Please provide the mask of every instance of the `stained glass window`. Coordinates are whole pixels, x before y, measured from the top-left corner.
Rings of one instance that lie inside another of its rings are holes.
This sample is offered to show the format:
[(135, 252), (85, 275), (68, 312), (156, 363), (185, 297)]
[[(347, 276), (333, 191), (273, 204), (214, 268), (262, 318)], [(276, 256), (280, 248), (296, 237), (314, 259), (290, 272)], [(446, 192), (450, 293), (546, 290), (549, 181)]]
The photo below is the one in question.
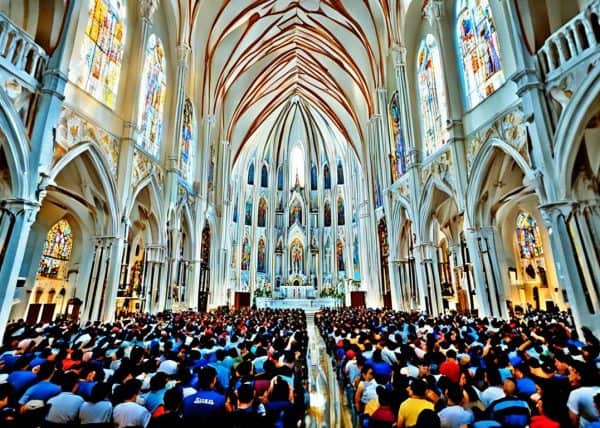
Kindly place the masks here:
[(43, 254), (41, 258), (38, 273), (42, 276), (50, 278), (56, 278), (61, 279), (66, 277), (66, 272), (71, 255), (73, 243), (73, 239), (71, 227), (67, 220), (63, 219), (53, 225), (47, 234), (44, 246)]
[(395, 92), (391, 99), (388, 112), (392, 145), (390, 158), (391, 162), (392, 180), (395, 181), (406, 172), (406, 154), (402, 128), (400, 114), (400, 108), (397, 91)]
[(302, 208), (299, 202), (295, 201), (291, 207), (289, 213), (289, 224), (291, 225), (295, 223), (296, 222), (298, 222), (298, 224), (302, 224)]
[(236, 202), (234, 206), (233, 217), (233, 222), (236, 223), (238, 222), (238, 203)]
[(266, 259), (265, 250), (265, 240), (261, 237), (258, 243), (257, 258), (257, 271), (263, 273), (267, 270), (265, 268), (266, 266), (266, 262), (265, 264)]
[(359, 251), (359, 247), (358, 236), (356, 232), (354, 233), (353, 252), (353, 261), (354, 277), (353, 275), (354, 280), (360, 280), (360, 268)]
[(158, 157), (163, 124), (163, 111), (166, 95), (166, 66), (163, 46), (159, 38), (152, 34), (147, 43), (146, 53), (143, 72), (139, 114), (138, 121), (140, 128), (140, 132), (138, 138), (138, 146), (154, 157)]
[(261, 173), (261, 187), (265, 187), (264, 188), (268, 187), (268, 171), (266, 165), (263, 165)]
[(243, 241), (242, 250), (242, 254), (240, 267), (242, 271), (246, 271), (249, 270), (250, 258), (251, 251), (249, 241), (247, 236), (245, 236)]
[(87, 25), (80, 49), (79, 56), (71, 68), (71, 79), (79, 86), (85, 90), (98, 100), (111, 108), (115, 106), (118, 89), (126, 33), (125, 14), (125, 5), (124, 0), (90, 0), (89, 5)]
[(530, 259), (543, 256), (543, 251), (542, 242), (537, 224), (534, 218), (529, 213), (522, 212), (517, 216), (516, 223), (516, 233), (517, 241), (520, 257), (524, 259)]
[(246, 202), (245, 213), (245, 225), (251, 225), (252, 223), (252, 202), (249, 198)]
[(331, 187), (331, 180), (330, 171), (328, 166), (327, 163), (324, 167), (324, 173), (323, 171), (324, 177), (324, 188), (326, 189), (330, 189)]
[(462, 60), (466, 93), (469, 107), (474, 107), (499, 88), (504, 82), (505, 78), (502, 70), (498, 37), (495, 24), (489, 4), (489, 0), (463, 0), (461, 6), (458, 10), (457, 29), (458, 42), (460, 51), (459, 56)]
[(343, 197), (340, 195), (337, 200), (337, 204), (338, 224), (340, 226), (345, 224), (345, 214)]
[(341, 161), (338, 161), (337, 170), (337, 184), (339, 185), (343, 185), (344, 183), (344, 178), (343, 167)]
[(182, 125), (182, 143), (180, 157), (180, 170), (184, 179), (188, 181), (191, 179), (192, 173), (191, 150), (193, 138), (193, 109), (192, 104), (189, 98), (186, 98), (184, 105)]
[(283, 169), (281, 166), (278, 171), (278, 175), (277, 180), (278, 184), (277, 186), (278, 190), (283, 190)]
[(253, 185), (254, 183), (254, 164), (252, 161), (251, 163), (248, 170), (248, 179), (247, 181), (249, 185)]
[(265, 227), (266, 223), (267, 205), (266, 199), (261, 197), (259, 201), (258, 208), (258, 227)]
[(331, 226), (331, 208), (329, 200), (326, 200), (324, 206), (324, 226), (327, 227)]
[(317, 191), (317, 180), (318, 182), (317, 173), (317, 169), (316, 165), (313, 164), (311, 168), (311, 190), (315, 191), (316, 189)]
[(338, 272), (345, 271), (344, 254), (343, 247), (343, 243), (339, 238), (336, 245), (337, 264), (338, 266)]
[(446, 97), (439, 49), (436, 41), (433, 35), (429, 34), (422, 40), (417, 58), (417, 69), (419, 93), (420, 98), (425, 151), (428, 156), (430, 154), (446, 142), (446, 126), (447, 112)]

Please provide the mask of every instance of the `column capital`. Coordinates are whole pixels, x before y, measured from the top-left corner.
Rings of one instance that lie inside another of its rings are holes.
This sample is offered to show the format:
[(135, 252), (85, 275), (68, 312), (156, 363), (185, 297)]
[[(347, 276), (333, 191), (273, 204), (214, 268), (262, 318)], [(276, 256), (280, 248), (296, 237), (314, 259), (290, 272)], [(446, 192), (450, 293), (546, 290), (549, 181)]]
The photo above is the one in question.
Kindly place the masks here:
[(154, 14), (157, 8), (158, 8), (159, 0), (138, 0), (139, 13), (142, 18), (151, 22)]
[(561, 215), (562, 215), (566, 218), (570, 216), (577, 205), (576, 201), (565, 200), (561, 201), (557, 201), (545, 204), (542, 204), (538, 206), (543, 220), (547, 225), (551, 225), (553, 223), (553, 219)]
[(0, 207), (12, 213), (15, 217), (19, 216), (23, 216), (27, 223), (33, 223), (38, 212), (41, 206), (39, 202), (34, 200), (30, 200), (18, 198), (12, 199), (7, 199), (0, 202)]
[(185, 44), (181, 44), (177, 46), (177, 62), (178, 66), (184, 67), (187, 68), (191, 51), (191, 47)]

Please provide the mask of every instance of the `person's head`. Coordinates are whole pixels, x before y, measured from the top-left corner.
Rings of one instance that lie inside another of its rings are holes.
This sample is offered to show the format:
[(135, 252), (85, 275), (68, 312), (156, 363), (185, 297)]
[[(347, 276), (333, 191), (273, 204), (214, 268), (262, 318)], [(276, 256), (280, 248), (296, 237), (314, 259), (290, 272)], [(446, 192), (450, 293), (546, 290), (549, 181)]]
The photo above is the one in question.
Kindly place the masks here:
[(254, 398), (255, 392), (253, 384), (249, 382), (244, 382), (237, 390), (237, 395), (239, 402), (244, 404), (248, 404), (252, 402)]
[(55, 364), (52, 362), (48, 362), (48, 361), (41, 364), (37, 373), (38, 378), (41, 380), (46, 380), (50, 379), (53, 375), (55, 370)]
[(441, 424), (440, 419), (436, 412), (430, 409), (423, 409), (420, 413), (417, 419), (417, 424), (416, 422), (415, 428), (440, 428)]
[(89, 401), (92, 403), (97, 403), (106, 399), (110, 391), (110, 384), (102, 382), (98, 382), (93, 386), (90, 397)]
[(453, 349), (449, 349), (446, 353), (446, 357), (449, 359), (456, 359), (457, 355), (456, 351)]
[(506, 396), (511, 396), (515, 395), (516, 391), (516, 383), (514, 379), (512, 378), (506, 378), (503, 384), (503, 390)]
[(456, 384), (450, 383), (446, 390), (446, 395), (449, 405), (461, 405), (464, 398), (464, 394), (462, 388)]
[(181, 406), (183, 401), (183, 393), (180, 387), (175, 387), (167, 390), (164, 395), (163, 399), (164, 405), (165, 410), (171, 412), (177, 412)]
[(415, 379), (417, 380), (413, 380), (408, 388), (409, 395), (412, 396), (419, 398), (423, 398), (425, 396), (426, 390), (426, 383), (419, 379)]
[(569, 366), (568, 364), (569, 360), (567, 356), (562, 352), (557, 352), (554, 357), (554, 366), (556, 370), (560, 373), (564, 373), (568, 371)]
[(361, 375), (363, 380), (367, 381), (371, 381), (374, 377), (374, 371), (372, 366), (368, 364), (365, 364), (361, 369)]
[(383, 385), (379, 385), (376, 389), (378, 399), (380, 406), (390, 406), (391, 404), (392, 399), (390, 391), (384, 386)]
[(8, 383), (3, 383), (1, 384), (0, 385), (0, 409), (5, 407), (8, 405), (10, 396), (13, 390), (13, 387)]
[(142, 384), (141, 380), (135, 379), (130, 379), (122, 386), (121, 397), (123, 401), (135, 401), (140, 391)]
[(251, 361), (241, 361), (243, 362), (239, 363), (236, 369), (237, 374), (241, 377), (245, 377), (252, 376), (253, 372), (253, 365)]
[(440, 389), (440, 388), (435, 385), (431, 384), (427, 384), (425, 395), (426, 399), (435, 404), (442, 398), (442, 393)]
[(167, 375), (163, 372), (156, 372), (158, 373), (154, 374), (150, 380), (150, 390), (153, 391), (157, 391), (161, 390), (166, 387), (167, 381)]
[(72, 372), (67, 372), (62, 376), (61, 381), (61, 390), (64, 392), (75, 392), (76, 389), (79, 381), (78, 376), (76, 373)]
[(288, 401), (289, 399), (290, 392), (289, 388), (289, 384), (283, 379), (279, 376), (276, 376), (273, 380), (273, 386), (270, 395), (270, 401)]
[(206, 390), (213, 389), (216, 383), (216, 378), (217, 374), (216, 370), (211, 366), (206, 366), (199, 371), (198, 378), (198, 384), (200, 388)]
[(490, 386), (500, 386), (502, 383), (501, 377), (500, 373), (498, 369), (494, 367), (488, 367), (485, 373), (485, 376), (487, 381)]

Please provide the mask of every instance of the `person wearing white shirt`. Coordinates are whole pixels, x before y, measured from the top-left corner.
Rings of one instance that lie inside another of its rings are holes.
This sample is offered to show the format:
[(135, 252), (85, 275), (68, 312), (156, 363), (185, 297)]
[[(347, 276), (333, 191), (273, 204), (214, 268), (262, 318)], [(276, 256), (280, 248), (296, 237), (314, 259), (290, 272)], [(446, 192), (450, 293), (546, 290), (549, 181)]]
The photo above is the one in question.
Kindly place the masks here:
[(79, 380), (77, 374), (71, 372), (64, 374), (62, 381), (62, 392), (48, 400), (47, 403), (50, 407), (49, 411), (46, 417), (46, 421), (52, 424), (75, 424), (78, 420), (79, 410), (84, 401), (83, 398), (75, 394)]
[(150, 422), (151, 414), (145, 407), (136, 402), (141, 386), (141, 382), (136, 379), (131, 379), (124, 384), (121, 391), (118, 391), (124, 401), (116, 406), (115, 407), (113, 413), (113, 418), (116, 428), (137, 427), (146, 428)]

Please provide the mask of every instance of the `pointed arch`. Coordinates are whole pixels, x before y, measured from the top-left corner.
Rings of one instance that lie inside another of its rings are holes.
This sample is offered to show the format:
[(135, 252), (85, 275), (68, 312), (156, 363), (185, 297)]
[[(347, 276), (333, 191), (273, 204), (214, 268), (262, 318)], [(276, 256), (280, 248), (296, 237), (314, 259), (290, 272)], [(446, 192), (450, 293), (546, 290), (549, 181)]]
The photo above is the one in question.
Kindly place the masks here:
[(250, 165), (249, 166), (248, 171), (247, 184), (250, 185), (254, 185), (254, 176), (255, 172), (254, 161), (251, 161)]
[(267, 188), (268, 186), (268, 169), (266, 164), (262, 166), (261, 175), (261, 187), (263, 188)]
[(258, 207), (257, 220), (258, 227), (265, 227), (266, 225), (266, 221), (268, 209), (267, 199), (263, 196), (259, 199)]
[(318, 187), (318, 179), (317, 166), (313, 163), (311, 167), (311, 191), (316, 191)]
[(252, 224), (252, 201), (250, 197), (246, 200), (245, 207), (245, 225), (249, 226), (250, 225)]
[(331, 189), (331, 179), (330, 170), (328, 164), (325, 164), (323, 168), (323, 175), (324, 185), (324, 189)]
[(155, 241), (155, 243), (164, 244), (165, 237), (167, 236), (162, 212), (161, 208), (162, 191), (157, 178), (154, 173), (143, 178), (134, 189), (129, 200), (125, 214), (128, 219), (131, 215), (131, 212), (140, 193), (146, 188), (148, 188), (151, 200), (153, 210), (152, 213), (155, 217), (155, 225), (154, 222), (149, 223), (156, 229), (152, 231), (152, 237)]
[(338, 160), (337, 167), (337, 184), (339, 185), (343, 185), (344, 183), (344, 174), (342, 162), (341, 160)]
[(345, 213), (344, 200), (342, 195), (341, 192), (338, 196), (337, 201), (337, 217), (338, 215), (337, 222), (338, 226), (342, 226), (345, 225)]
[(457, 206), (454, 192), (449, 184), (440, 180), (439, 178), (430, 175), (423, 187), (418, 207), (419, 216), (416, 222), (419, 229), (419, 236), (423, 237), (427, 236), (427, 232), (431, 218), (432, 209), (435, 213), (437, 198), (435, 203), (433, 197), (436, 190), (446, 195), (449, 200), (453, 201), (455, 206)]
[(331, 208), (329, 198), (326, 198), (324, 205), (324, 227), (330, 227), (331, 225)]
[(266, 247), (264, 235), (259, 238), (257, 249), (257, 272), (264, 273), (266, 272)]

